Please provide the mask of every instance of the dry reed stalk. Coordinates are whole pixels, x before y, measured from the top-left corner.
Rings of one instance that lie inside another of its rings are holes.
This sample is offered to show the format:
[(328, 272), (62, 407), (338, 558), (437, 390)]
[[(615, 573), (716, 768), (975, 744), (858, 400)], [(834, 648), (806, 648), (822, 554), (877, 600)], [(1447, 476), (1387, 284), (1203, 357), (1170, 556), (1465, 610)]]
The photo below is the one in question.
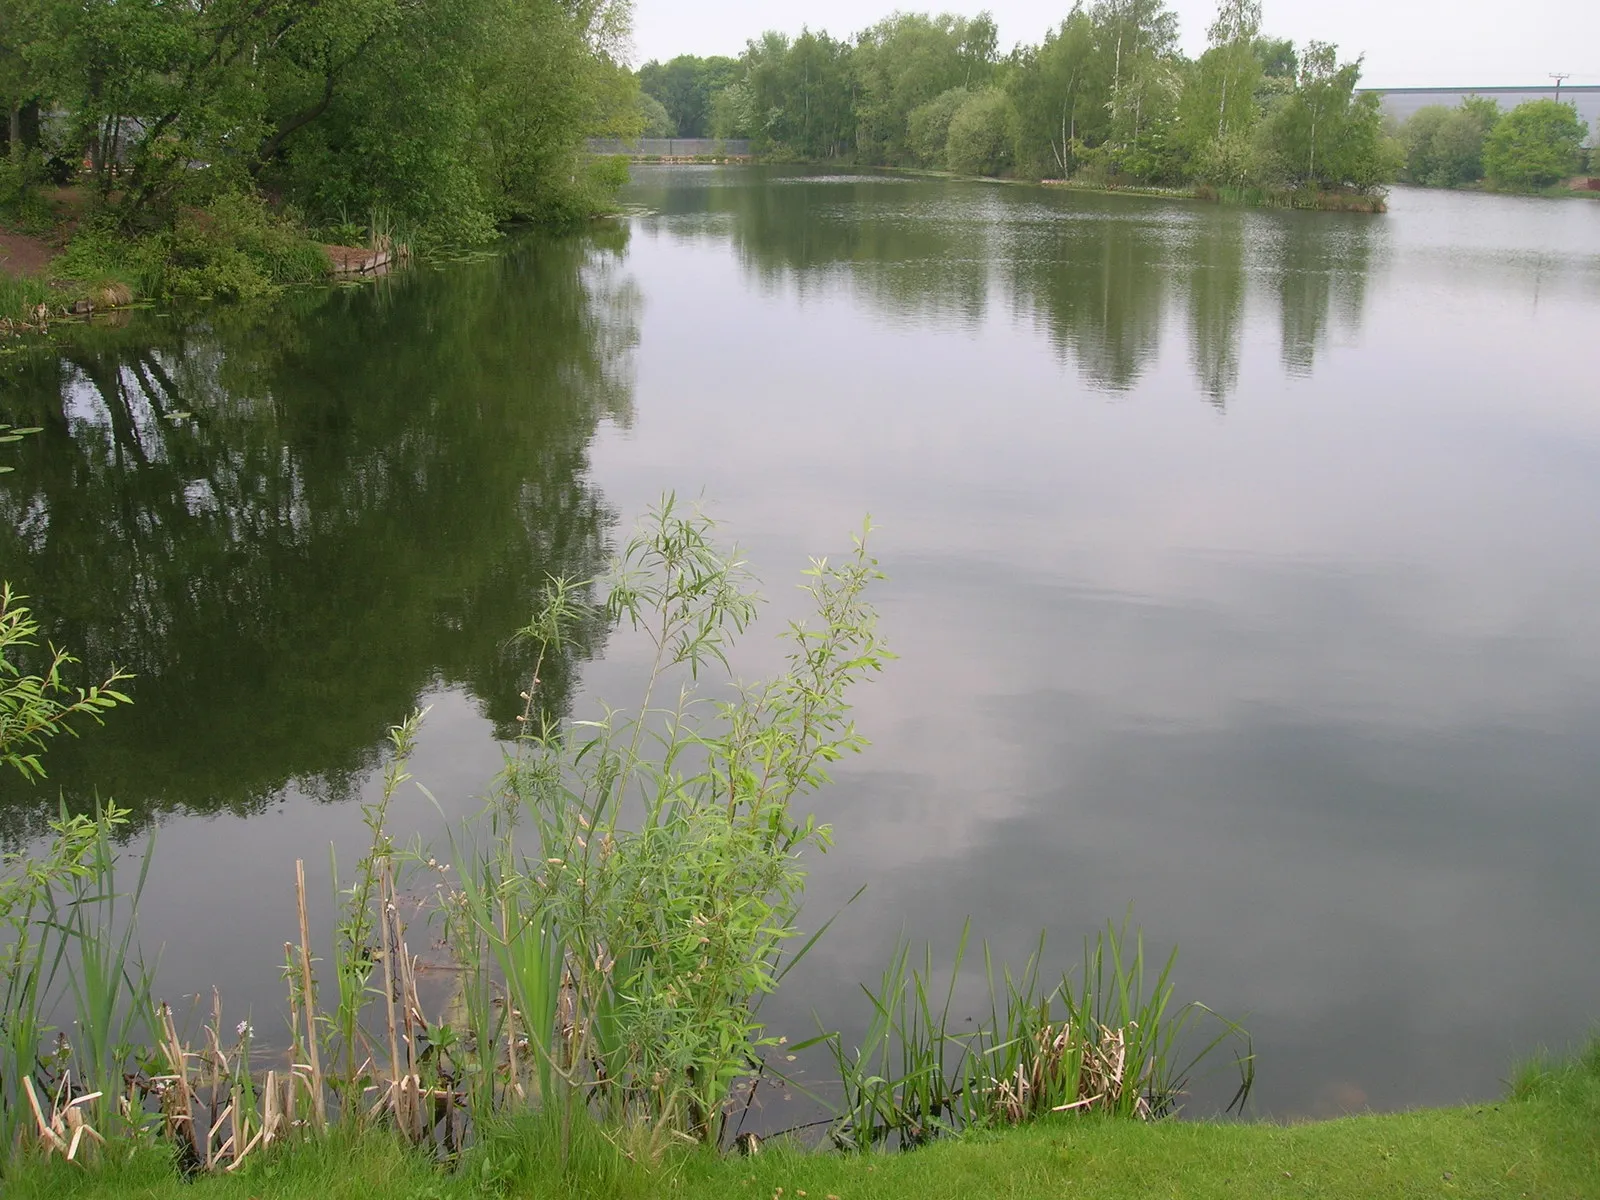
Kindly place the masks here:
[(63, 1104), (70, 1089), (70, 1072), (63, 1075), (60, 1086), (52, 1101), (51, 1113), (47, 1119), (40, 1103), (31, 1077), (24, 1075), (21, 1081), (47, 1155), (60, 1152), (66, 1160), (75, 1162), (85, 1136), (102, 1147), (107, 1141), (88, 1123), (79, 1109), (103, 1097), (103, 1092), (98, 1091), (79, 1096)]
[(47, 1142), (47, 1148), (51, 1148), (66, 1153), (66, 1144), (46, 1120), (34, 1089), (31, 1077), (24, 1075), (21, 1080), (37, 1124), (40, 1135)]
[(229, 1142), (232, 1147), (233, 1162), (236, 1164), (241, 1156), (241, 1148), (249, 1138), (249, 1114), (245, 1113), (243, 1089), (237, 1081), (233, 1086), (230, 1106), (232, 1110), (231, 1132)]
[[(507, 1093), (514, 1091), (519, 1099), (525, 1101), (526, 1096), (520, 1080), (520, 1071), (516, 1049), (517, 1045), (516, 1022), (517, 1012), (513, 1004), (511, 992), (507, 986), (504, 1003), (506, 1018), (508, 1075)], [(511, 934), (508, 906), (502, 901), (500, 908), (501, 936), (505, 944), (510, 944)]]
[(276, 1071), (268, 1070), (264, 1086), (265, 1090), (262, 1102), (262, 1114), (261, 1137), (264, 1146), (269, 1146), (276, 1135), (276, 1127), (280, 1110), (279, 1082)]
[(386, 859), (380, 872), (379, 887), (380, 922), (387, 1019), (387, 1033), (390, 1069), (390, 1084), (387, 1100), (398, 1128), (405, 1130), (410, 1128), (404, 1110), (404, 1091), (402, 1084), (395, 997), (396, 975), (394, 965), (395, 945), (392, 937), (388, 866)]
[(233, 1106), (231, 1102), (215, 1119), (207, 1132), (205, 1164), (208, 1170), (213, 1170), (220, 1153), (216, 1146), (216, 1137), (233, 1112)]
[(315, 1028), (316, 1005), (311, 963), (309, 923), (306, 895), (304, 860), (296, 860), (297, 901), (300, 933), (300, 955), (302, 979), (302, 989), (307, 1035), (307, 1051), (310, 1075), (309, 1084), (314, 1117), (321, 1132), (327, 1129), (327, 1118), (322, 1075)]
[(168, 1137), (176, 1137), (176, 1127), (180, 1122), (187, 1125), (188, 1135), (195, 1161), (203, 1161), (204, 1155), (197, 1126), (193, 1118), (193, 1094), (190, 1087), (187, 1069), (187, 1056), (178, 1035), (170, 1006), (164, 1003), (160, 1007), (162, 1034), (161, 1050), (167, 1059), (172, 1087), (170, 1101), (163, 1095), (163, 1111)]
[(286, 1131), (293, 1130), (296, 1121), (297, 1095), (296, 1083), (305, 1084), (305, 1078), (302, 1072), (302, 1064), (292, 1064), (284, 1095), (283, 1118)]
[[(412, 1111), (412, 1142), (420, 1143), (424, 1137), (426, 1116), (423, 1106), (422, 1086), (417, 1056), (417, 1036), (420, 1019), (420, 1000), (417, 992), (414, 961), (404, 940), (405, 931), (399, 909), (392, 873), (389, 877), (390, 909), (394, 926), (393, 942), (397, 955), (407, 1076), (410, 1081), (415, 1101)], [(386, 875), (390, 869), (386, 863)]]

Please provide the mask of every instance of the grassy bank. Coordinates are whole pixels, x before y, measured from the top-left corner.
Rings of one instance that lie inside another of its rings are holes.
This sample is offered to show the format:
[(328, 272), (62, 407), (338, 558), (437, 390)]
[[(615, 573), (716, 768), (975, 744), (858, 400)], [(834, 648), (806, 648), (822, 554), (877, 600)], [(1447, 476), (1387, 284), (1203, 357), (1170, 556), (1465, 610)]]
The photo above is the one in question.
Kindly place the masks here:
[(34, 1160), (21, 1165), (5, 1183), (8, 1199), (136, 1197), (149, 1200), (284, 1200), (386, 1197), (449, 1200), (504, 1196), (666, 1197), (768, 1197), (848, 1200), (993, 1196), (1050, 1200), (1070, 1195), (1115, 1200), (1167, 1196), (1245, 1200), (1256, 1197), (1531, 1197), (1584, 1200), (1600, 1193), (1600, 1044), (1572, 1063), (1529, 1074), (1503, 1102), (1390, 1115), (1368, 1115), (1295, 1126), (1174, 1122), (1146, 1124), (1091, 1118), (1058, 1118), (1012, 1131), (976, 1134), (904, 1154), (848, 1156), (769, 1148), (752, 1157), (719, 1158), (704, 1152), (672, 1151), (646, 1166), (591, 1128), (576, 1140), (564, 1171), (554, 1136), (533, 1122), (503, 1127), (448, 1173), (379, 1132), (305, 1144), (235, 1175), (183, 1179), (164, 1155), (151, 1151), (92, 1169)]

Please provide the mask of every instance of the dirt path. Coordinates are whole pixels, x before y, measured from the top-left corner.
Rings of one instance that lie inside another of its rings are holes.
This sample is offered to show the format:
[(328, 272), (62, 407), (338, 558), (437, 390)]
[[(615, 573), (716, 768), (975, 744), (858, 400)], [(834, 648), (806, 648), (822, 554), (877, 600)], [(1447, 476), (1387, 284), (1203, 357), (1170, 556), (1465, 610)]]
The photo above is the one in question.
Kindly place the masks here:
[(54, 226), (47, 239), (0, 228), (0, 271), (15, 276), (30, 275), (41, 276), (46, 274), (49, 265), (72, 235), (88, 204), (89, 194), (81, 187), (53, 187), (43, 189), (40, 194), (51, 210)]
[(58, 250), (43, 239), (27, 235), (0, 230), (0, 270), (13, 276), (43, 275), (52, 259), (57, 255)]

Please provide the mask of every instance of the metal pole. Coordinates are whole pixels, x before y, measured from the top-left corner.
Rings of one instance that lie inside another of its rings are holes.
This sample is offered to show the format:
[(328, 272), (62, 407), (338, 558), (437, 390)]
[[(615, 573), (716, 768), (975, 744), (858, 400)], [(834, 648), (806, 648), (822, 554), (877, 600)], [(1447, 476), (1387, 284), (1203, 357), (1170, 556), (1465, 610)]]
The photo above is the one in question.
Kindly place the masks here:
[(1558, 103), (1561, 83), (1567, 78), (1571, 77), (1571, 73), (1551, 73), (1549, 77), (1555, 80), (1555, 98)]

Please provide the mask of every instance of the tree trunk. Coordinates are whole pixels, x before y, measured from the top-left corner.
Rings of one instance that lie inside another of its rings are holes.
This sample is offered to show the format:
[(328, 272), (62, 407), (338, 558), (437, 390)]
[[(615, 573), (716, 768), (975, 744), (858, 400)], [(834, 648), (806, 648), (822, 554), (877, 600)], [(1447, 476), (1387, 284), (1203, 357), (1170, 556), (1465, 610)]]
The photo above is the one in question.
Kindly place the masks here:
[(20, 105), (10, 107), (9, 114), (8, 141), (9, 155), (13, 161), (19, 161), (23, 153), (22, 132), (22, 109)]

